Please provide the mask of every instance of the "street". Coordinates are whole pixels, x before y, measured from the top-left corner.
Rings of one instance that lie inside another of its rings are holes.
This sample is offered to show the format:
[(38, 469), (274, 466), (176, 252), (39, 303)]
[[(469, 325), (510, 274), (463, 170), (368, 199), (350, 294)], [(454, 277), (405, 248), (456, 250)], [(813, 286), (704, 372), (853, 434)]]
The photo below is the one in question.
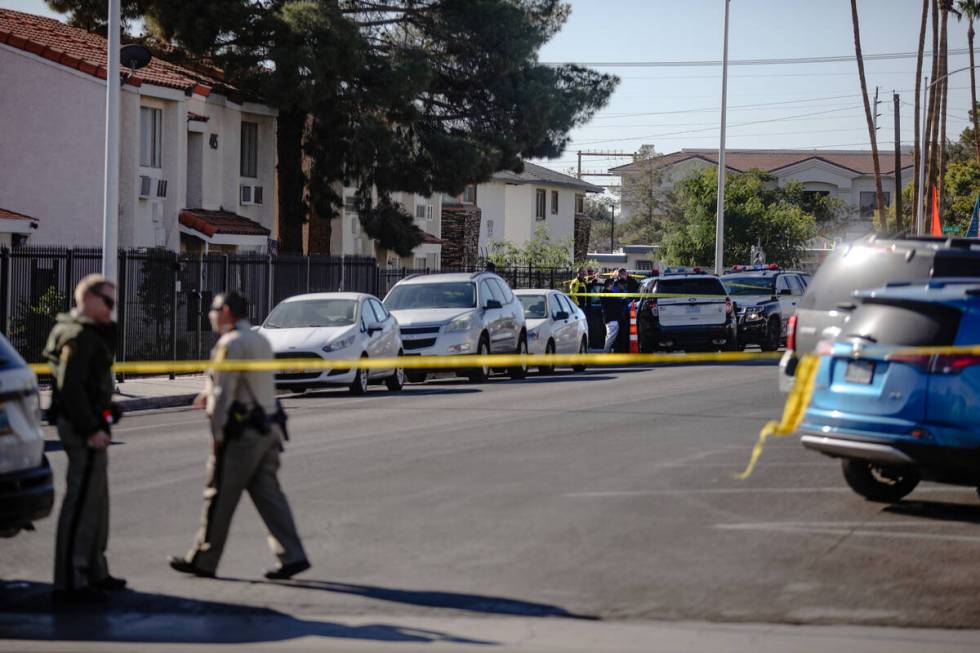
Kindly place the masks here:
[[(401, 394), (374, 387), (361, 399), (337, 389), (286, 398), (291, 434), (280, 475), (314, 568), (290, 582), (260, 581), (262, 570), (273, 565), (260, 520), (247, 497), (242, 500), (216, 581), (186, 577), (169, 570), (165, 556), (187, 552), (198, 524), (208, 444), (203, 414), (184, 408), (129, 415), (116, 430), (110, 465), (112, 520), (109, 555), (112, 574), (127, 578), (133, 591), (115, 597), (101, 629), (83, 614), (51, 617), (49, 599), (56, 515), (37, 524), (37, 531), (0, 542), (0, 639), (32, 640), (135, 641), (210, 643), (263, 642), (309, 636), (392, 641), (486, 643), (494, 637), (454, 640), (378, 625), (378, 620), (567, 618), (574, 631), (591, 622), (718, 622), (979, 629), (980, 508), (975, 489), (923, 484), (900, 506), (867, 503), (846, 487), (837, 462), (803, 450), (794, 439), (770, 441), (752, 478), (736, 481), (762, 424), (781, 412), (773, 365), (692, 365), (674, 367), (598, 369), (513, 382), (498, 378), (480, 386), (449, 378), (407, 387)], [(217, 621), (244, 618), (241, 628), (177, 628), (175, 618), (206, 616)], [(65, 460), (49, 427), (46, 436), (61, 498)], [(270, 615), (292, 623), (271, 633), (247, 625)], [(303, 619), (325, 616), (349, 625), (318, 629)]]

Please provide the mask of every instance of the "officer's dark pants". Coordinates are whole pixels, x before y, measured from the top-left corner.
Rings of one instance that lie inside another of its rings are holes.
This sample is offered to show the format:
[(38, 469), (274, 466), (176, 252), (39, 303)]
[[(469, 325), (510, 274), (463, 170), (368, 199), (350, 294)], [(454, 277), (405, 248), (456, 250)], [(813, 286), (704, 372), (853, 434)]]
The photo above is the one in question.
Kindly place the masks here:
[(185, 558), (201, 570), (214, 572), (218, 565), (236, 507), (243, 492), (247, 491), (267, 529), (270, 548), (283, 565), (306, 560), (306, 555), (296, 529), (290, 507), (278, 481), (277, 474), (280, 465), (277, 435), (271, 434), (263, 435), (247, 429), (240, 437), (225, 442), (215, 455), (210, 456), (208, 467), (208, 480), (204, 493), (204, 510), (194, 546)]
[(76, 433), (65, 418), (60, 418), (57, 423), (58, 434), (68, 458), (67, 485), (58, 521), (55, 558), (54, 587), (58, 590), (77, 590), (102, 581), (109, 575), (105, 553), (107, 548), (109, 519), (107, 464), (108, 460), (107, 451), (90, 448), (82, 437)]

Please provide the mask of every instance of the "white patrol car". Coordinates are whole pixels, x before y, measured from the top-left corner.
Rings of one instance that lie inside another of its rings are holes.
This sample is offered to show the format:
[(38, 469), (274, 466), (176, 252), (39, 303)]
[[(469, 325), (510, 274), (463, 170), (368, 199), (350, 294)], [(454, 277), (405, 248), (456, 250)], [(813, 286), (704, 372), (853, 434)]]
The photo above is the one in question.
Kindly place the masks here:
[(738, 349), (737, 319), (734, 304), (725, 287), (717, 276), (703, 273), (700, 268), (664, 268), (660, 276), (645, 281), (640, 293), (666, 295), (652, 298), (641, 298), (637, 310), (637, 320), (640, 352), (677, 350), (716, 349), (733, 351)]

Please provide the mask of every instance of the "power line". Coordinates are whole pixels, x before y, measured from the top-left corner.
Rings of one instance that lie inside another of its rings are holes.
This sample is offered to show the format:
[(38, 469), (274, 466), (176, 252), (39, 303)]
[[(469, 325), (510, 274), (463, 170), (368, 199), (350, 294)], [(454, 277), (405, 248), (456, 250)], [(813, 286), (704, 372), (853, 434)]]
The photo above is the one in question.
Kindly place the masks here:
[[(542, 65), (555, 67), (560, 66), (570, 65), (605, 68), (647, 68), (670, 67), (707, 67), (723, 65), (721, 60), (703, 60), (701, 61), (619, 61), (597, 62), (542, 62)], [(817, 57), (730, 60), (728, 66), (812, 64), (851, 62), (856, 60), (856, 55)], [(867, 61), (893, 60), (917, 58), (918, 52), (898, 52), (896, 53), (864, 54), (862, 60)], [(949, 49), (946, 56), (952, 56), (969, 54), (969, 48)], [(923, 58), (931, 58), (931, 53), (923, 53)]]

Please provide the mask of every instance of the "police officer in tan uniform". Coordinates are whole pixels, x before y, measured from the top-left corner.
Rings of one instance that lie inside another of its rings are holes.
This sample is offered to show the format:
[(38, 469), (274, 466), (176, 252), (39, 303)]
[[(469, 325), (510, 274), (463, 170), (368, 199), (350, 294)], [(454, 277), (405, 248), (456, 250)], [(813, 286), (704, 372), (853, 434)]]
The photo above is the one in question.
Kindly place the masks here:
[[(286, 498), (277, 479), (282, 441), (285, 436), (282, 424), (274, 419), (278, 409), (272, 371), (220, 371), (212, 369), (204, 392), (195, 399), (195, 408), (205, 408), (210, 422), (213, 450), (208, 466), (208, 481), (204, 493), (204, 511), (194, 545), (185, 557), (170, 557), (170, 566), (177, 571), (204, 577), (214, 577), (226, 540), (235, 509), (242, 493), (247, 491), (268, 531), (270, 546), (279, 561), (279, 566), (266, 572), (265, 577), (271, 579), (287, 579), (310, 568)], [(223, 334), (212, 352), (212, 362), (273, 359), (273, 353), (267, 339), (252, 330), (248, 321), (246, 300), (238, 293), (230, 292), (216, 296), (209, 314), (213, 329)]]

